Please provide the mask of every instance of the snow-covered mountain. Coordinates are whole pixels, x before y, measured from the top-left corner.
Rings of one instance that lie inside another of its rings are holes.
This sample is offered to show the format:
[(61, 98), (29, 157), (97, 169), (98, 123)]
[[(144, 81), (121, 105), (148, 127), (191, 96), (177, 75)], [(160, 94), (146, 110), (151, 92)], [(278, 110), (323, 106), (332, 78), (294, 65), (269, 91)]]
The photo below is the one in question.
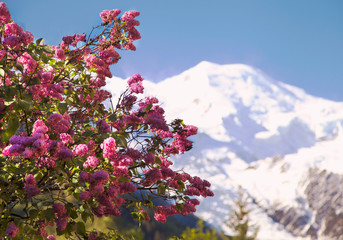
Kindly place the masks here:
[[(206, 178), (211, 182), (216, 197), (209, 199), (203, 199), (198, 211), (199, 215), (215, 226), (222, 227), (227, 216), (229, 204), (238, 187), (242, 186), (254, 200), (255, 207), (252, 218), (260, 226), (259, 239), (300, 239), (304, 238), (315, 239), (343, 239), (343, 191), (340, 187), (343, 181), (343, 104), (311, 96), (300, 89), (272, 79), (259, 70), (249, 66), (239, 64), (229, 65), (219, 65), (207, 62), (202, 62), (196, 66), (176, 76), (164, 80), (156, 84), (148, 81), (143, 82), (147, 94), (157, 96), (165, 109), (167, 119), (181, 118), (188, 124), (199, 126), (199, 134), (193, 138), (194, 144), (193, 149), (174, 161), (175, 168), (182, 168), (191, 173)], [(116, 79), (109, 82), (108, 87), (115, 96), (123, 89), (124, 81)]]

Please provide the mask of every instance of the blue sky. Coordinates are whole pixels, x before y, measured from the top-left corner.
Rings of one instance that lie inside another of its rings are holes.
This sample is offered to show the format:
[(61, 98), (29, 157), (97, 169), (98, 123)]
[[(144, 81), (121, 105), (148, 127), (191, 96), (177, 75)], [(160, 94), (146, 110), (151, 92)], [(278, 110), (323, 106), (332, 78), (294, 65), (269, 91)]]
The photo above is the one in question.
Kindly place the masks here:
[(73, 0), (5, 0), (14, 20), (26, 30), (31, 31), (36, 38), (43, 37), (48, 44), (57, 45), (65, 35), (90, 31), (92, 27), (100, 22), (99, 13), (105, 9), (137, 10), (141, 12), (139, 30), (143, 38), (137, 42), (137, 52), (121, 52), (122, 60), (111, 69), (113, 74), (122, 77), (126, 77), (139, 72), (146, 79), (157, 81), (182, 72), (203, 60), (221, 64), (242, 63), (257, 67), (273, 78), (302, 88), (310, 94), (343, 102), (343, 0), (290, 0), (286, 1), (266, 0), (175, 0), (171, 1), (155, 0), (99, 0), (95, 1)]

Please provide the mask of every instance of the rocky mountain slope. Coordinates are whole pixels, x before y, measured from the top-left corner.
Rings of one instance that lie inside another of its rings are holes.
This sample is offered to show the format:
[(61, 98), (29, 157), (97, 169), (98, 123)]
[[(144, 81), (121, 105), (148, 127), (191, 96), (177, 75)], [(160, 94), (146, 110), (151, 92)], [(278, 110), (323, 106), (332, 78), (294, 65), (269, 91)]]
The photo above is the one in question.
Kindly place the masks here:
[[(148, 81), (144, 83), (147, 94), (157, 96), (165, 107), (167, 119), (182, 118), (188, 124), (199, 126), (199, 134), (193, 138), (194, 148), (183, 156), (175, 160), (175, 168), (182, 168), (191, 173), (208, 179), (212, 184), (216, 196), (211, 199), (203, 199), (197, 214), (210, 223), (227, 231), (223, 223), (228, 212), (228, 206), (238, 187), (242, 186), (254, 200), (253, 220), (260, 226), (259, 239), (341, 239), (343, 224), (343, 193), (341, 189), (343, 178), (343, 103), (335, 102), (311, 96), (300, 89), (272, 79), (259, 70), (249, 66), (239, 64), (229, 65), (219, 65), (207, 62), (202, 62), (196, 66), (176, 76), (164, 80), (156, 84)], [(125, 83), (119, 79), (115, 79), (107, 85), (114, 95), (120, 92)]]

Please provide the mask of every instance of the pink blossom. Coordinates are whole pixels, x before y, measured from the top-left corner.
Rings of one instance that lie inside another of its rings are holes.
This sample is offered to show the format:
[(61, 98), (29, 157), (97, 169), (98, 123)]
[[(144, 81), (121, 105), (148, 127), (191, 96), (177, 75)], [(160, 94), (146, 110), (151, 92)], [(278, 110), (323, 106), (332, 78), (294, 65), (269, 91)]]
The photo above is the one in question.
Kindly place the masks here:
[(88, 167), (93, 168), (91, 169), (97, 168), (95, 167), (99, 164), (99, 160), (96, 157), (92, 156), (88, 156), (86, 161), (84, 162), (83, 167), (87, 168)]
[(58, 152), (57, 155), (58, 158), (62, 160), (72, 159), (73, 157), (73, 153), (69, 148), (65, 147), (61, 147)]
[(133, 105), (137, 99), (137, 97), (132, 95), (131, 95), (124, 97), (121, 103), (121, 106), (126, 108), (127, 110), (131, 110), (133, 106)]
[(50, 235), (46, 237), (48, 238), (46, 239), (51, 240), (56, 240), (56, 236), (54, 235)]
[(10, 237), (14, 237), (18, 234), (19, 230), (19, 229), (15, 224), (14, 222), (11, 222), (6, 231), (6, 234)]
[(67, 227), (69, 216), (62, 216), (64, 217), (60, 217), (55, 220), (56, 221), (57, 229), (60, 231), (66, 230), (64, 229)]
[(114, 168), (113, 175), (119, 177), (123, 177), (128, 176), (128, 171), (129, 171), (127, 166), (117, 166)]
[(53, 76), (52, 72), (41, 71), (37, 73), (39, 74), (38, 75), (41, 80), (42, 85), (43, 84), (50, 83), (52, 81), (53, 77)]
[(30, 174), (26, 176), (24, 181), (25, 181), (26, 184), (36, 185), (36, 178), (32, 175), (34, 174)]
[(155, 162), (155, 155), (151, 152), (147, 152), (144, 156), (144, 160), (146, 164), (150, 164)]
[(121, 12), (119, 9), (114, 9), (112, 10), (105, 10), (100, 13), (100, 17), (101, 17), (103, 22), (106, 23), (108, 23), (114, 20)]
[(38, 63), (31, 57), (31, 55), (26, 52), (20, 56), (17, 60), (18, 63), (23, 65), (24, 66), (24, 70), (28, 73), (33, 73), (37, 67)]
[(37, 195), (41, 193), (40, 187), (39, 189), (36, 185), (25, 184), (24, 187), (24, 188), (26, 192), (27, 198), (30, 198), (28, 199), (32, 198)]
[(99, 55), (100, 57), (106, 64), (111, 65), (115, 63), (117, 63), (120, 58), (120, 55), (115, 51), (113, 47), (111, 47), (105, 50), (100, 52)]
[(73, 149), (73, 154), (76, 156), (82, 157), (83, 156), (86, 154), (87, 154), (88, 150), (88, 146), (85, 144), (78, 144), (80, 145), (75, 145)]
[(88, 192), (85, 191), (81, 193), (80, 196), (80, 200), (85, 201), (89, 201), (91, 197), (91, 194)]
[(32, 134), (39, 133), (45, 133), (49, 130), (47, 126), (45, 125), (43, 121), (39, 119), (40, 120), (38, 120), (34, 123), (33, 128)]
[(51, 49), (54, 50), (54, 57), (59, 60), (65, 60), (65, 51), (59, 47), (57, 46), (52, 46)]
[(132, 182), (120, 182), (119, 184), (118, 182), (119, 190), (119, 194), (121, 195), (126, 193), (130, 193), (130, 192), (132, 193), (137, 191), (137, 189), (135, 185), (134, 186)]
[(96, 123), (99, 130), (99, 133), (106, 133), (111, 132), (111, 128), (109, 124), (104, 120), (98, 120)]
[(20, 37), (14, 36), (10, 36), (5, 38), (4, 37), (3, 44), (4, 46), (10, 49), (17, 49), (19, 48), (21, 44), (21, 40)]
[(6, 37), (7, 36), (19, 36), (23, 31), (23, 29), (14, 22), (12, 22), (7, 24), (6, 23), (4, 31)]
[(52, 207), (54, 212), (55, 212), (58, 217), (60, 217), (64, 216), (67, 212), (66, 208), (65, 208), (64, 204), (60, 203), (54, 203)]
[(165, 223), (166, 221), (166, 217), (177, 214), (179, 212), (172, 206), (157, 206), (154, 211), (155, 215), (154, 218), (158, 221)]
[(132, 11), (125, 12), (121, 18), (121, 19), (126, 21), (129, 20), (130, 20), (140, 15), (140, 13), (141, 12), (137, 11), (132, 10)]
[(161, 169), (162, 177), (163, 179), (167, 179), (167, 178), (171, 177), (171, 178), (175, 176), (176, 174), (172, 169), (168, 168), (163, 168)]
[(130, 91), (133, 93), (143, 93), (144, 87), (143, 89), (142, 83), (143, 79), (140, 74), (134, 74), (133, 76), (128, 79), (128, 81), (127, 81), (130, 88)]
[(141, 152), (137, 150), (132, 148), (128, 148), (127, 151), (127, 153), (126, 154), (132, 158), (134, 159), (138, 159), (142, 158), (142, 156)]
[(21, 33), (19, 37), (20, 37), (21, 42), (26, 46), (32, 43), (34, 39), (34, 37), (31, 32), (26, 31), (22, 33)]
[(192, 125), (186, 125), (183, 130), (186, 131), (186, 135), (187, 137), (189, 136), (196, 135), (198, 130), (198, 128)]
[(150, 185), (157, 182), (157, 181), (162, 179), (162, 174), (160, 170), (158, 169), (148, 169), (145, 173), (145, 181), (142, 183), (145, 185)]
[(102, 183), (102, 182), (107, 180), (109, 179), (109, 175), (107, 171), (103, 170), (98, 170), (100, 171), (94, 172), (91, 176), (91, 180), (90, 178), (91, 182), (92, 182), (96, 184)]
[(61, 133), (60, 135), (60, 139), (61, 139), (63, 143), (67, 145), (67, 144), (72, 143), (70, 144), (74, 143), (74, 140), (69, 134), (65, 133)]
[(86, 182), (90, 182), (90, 177), (91, 177), (90, 173), (83, 171), (81, 172), (80, 172), (79, 176), (79, 180), (81, 183)]
[(132, 158), (129, 156), (124, 155), (121, 159), (119, 163), (119, 166), (126, 166), (133, 165), (134, 162)]
[(108, 137), (110, 138), (105, 139), (101, 145), (101, 147), (103, 150), (103, 157), (106, 158), (110, 159), (114, 159), (117, 154), (116, 151), (116, 142), (114, 138), (112, 137)]
[(116, 197), (119, 193), (119, 186), (117, 185), (113, 185), (109, 187), (107, 191), (109, 196), (112, 198)]
[(6, 3), (2, 2), (0, 4), (0, 24), (4, 24), (8, 23), (11, 19), (11, 17), (7, 7)]

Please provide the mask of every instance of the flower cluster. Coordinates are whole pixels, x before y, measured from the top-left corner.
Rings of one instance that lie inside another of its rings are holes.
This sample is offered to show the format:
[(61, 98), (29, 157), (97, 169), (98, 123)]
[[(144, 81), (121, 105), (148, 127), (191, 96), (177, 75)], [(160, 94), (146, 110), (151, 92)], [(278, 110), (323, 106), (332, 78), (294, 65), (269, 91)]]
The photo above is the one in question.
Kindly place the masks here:
[[(110, 108), (105, 108), (104, 101), (113, 96), (101, 87), (106, 86), (106, 78), (111, 77), (110, 66), (120, 60), (118, 49), (136, 50), (133, 42), (141, 38), (136, 28), (140, 23), (135, 19), (140, 13), (136, 11), (129, 11), (120, 16), (120, 9), (106, 10), (100, 14), (103, 23), (93, 29), (92, 34), (76, 34), (63, 37), (60, 45), (51, 47), (44, 44), (42, 39), (34, 40), (32, 34), (24, 30), (12, 20), (5, 3), (0, 3), (0, 157), (1, 162), (0, 201), (2, 205), (0, 224), (8, 229), (0, 228), (0, 236), (24, 238), (25, 234), (54, 240), (56, 234), (81, 239), (94, 239), (102, 234), (86, 229), (84, 223), (96, 216), (120, 216), (122, 209), (128, 207), (138, 221), (151, 219), (145, 208), (154, 210), (154, 216), (157, 221), (165, 222), (168, 216), (176, 214), (186, 215), (195, 211), (199, 201), (193, 197), (206, 197), (213, 196), (209, 182), (172, 168), (171, 155), (184, 153), (193, 147), (189, 137), (197, 133), (197, 128), (191, 125), (185, 125), (181, 119), (168, 123), (165, 118), (165, 112), (155, 97), (138, 98), (144, 91), (142, 75), (136, 73), (127, 80), (127, 88), (119, 97), (118, 102)], [(164, 200), (163, 204), (157, 206), (151, 199), (158, 198)], [(46, 225), (53, 225), (55, 230), (51, 235)]]

